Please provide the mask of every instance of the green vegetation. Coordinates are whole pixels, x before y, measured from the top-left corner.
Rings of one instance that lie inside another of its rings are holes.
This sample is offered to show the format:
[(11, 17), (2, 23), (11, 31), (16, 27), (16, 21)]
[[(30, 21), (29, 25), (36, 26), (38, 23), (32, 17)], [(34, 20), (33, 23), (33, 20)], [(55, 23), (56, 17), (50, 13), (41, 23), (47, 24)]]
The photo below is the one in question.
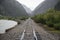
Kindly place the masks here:
[(47, 31), (51, 33), (53, 33), (60, 34), (60, 30), (56, 30), (56, 29), (52, 27), (47, 27), (49, 26), (45, 25), (42, 27)]
[(0, 16), (0, 19), (9, 20), (17, 21), (19, 25), (20, 24), (21, 20), (25, 20), (29, 18), (25, 16), (20, 17), (16, 17), (6, 16)]
[(24, 16), (19, 18), (21, 19), (19, 20), (25, 20), (29, 18)]
[(53, 9), (49, 9), (47, 12), (42, 14), (36, 15), (33, 17), (32, 18), (35, 22), (44, 24), (48, 25), (48, 26), (58, 30), (60, 30), (60, 11), (57, 11)]

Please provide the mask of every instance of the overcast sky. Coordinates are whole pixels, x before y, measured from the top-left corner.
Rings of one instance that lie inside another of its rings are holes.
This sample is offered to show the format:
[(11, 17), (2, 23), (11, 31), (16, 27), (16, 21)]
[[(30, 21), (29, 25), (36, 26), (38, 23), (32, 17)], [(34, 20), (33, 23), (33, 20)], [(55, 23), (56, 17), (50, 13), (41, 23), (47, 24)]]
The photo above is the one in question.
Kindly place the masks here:
[(25, 5), (31, 9), (32, 10), (34, 10), (40, 3), (44, 1), (45, 0), (16, 0), (19, 2)]

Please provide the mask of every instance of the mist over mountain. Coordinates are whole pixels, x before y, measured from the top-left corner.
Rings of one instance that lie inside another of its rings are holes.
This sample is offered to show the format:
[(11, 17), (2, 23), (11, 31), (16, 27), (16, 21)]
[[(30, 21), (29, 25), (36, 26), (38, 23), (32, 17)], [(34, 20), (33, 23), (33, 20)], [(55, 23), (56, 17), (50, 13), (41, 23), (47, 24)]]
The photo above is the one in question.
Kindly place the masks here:
[(28, 16), (27, 12), (25, 10), (21, 4), (15, 0), (0, 0), (1, 4), (0, 2), (0, 13), (1, 11), (0, 15), (9, 16), (17, 17), (18, 16)]
[(36, 9), (32, 12), (33, 14), (34, 15), (46, 12), (48, 9), (52, 8), (56, 7), (55, 6), (58, 2), (58, 0), (46, 0), (44, 1), (36, 7)]
[(32, 12), (30, 8), (29, 8), (23, 4), (22, 4), (24, 8), (29, 15), (31, 15)]

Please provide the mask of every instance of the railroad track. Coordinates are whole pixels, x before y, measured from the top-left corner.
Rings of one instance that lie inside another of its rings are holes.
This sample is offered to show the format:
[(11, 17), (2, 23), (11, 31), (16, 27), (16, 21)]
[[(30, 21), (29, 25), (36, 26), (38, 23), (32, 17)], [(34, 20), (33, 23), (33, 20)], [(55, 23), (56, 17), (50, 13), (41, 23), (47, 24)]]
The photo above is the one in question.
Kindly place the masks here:
[(21, 40), (37, 40), (37, 38), (35, 30), (32, 26), (31, 23), (31, 21), (28, 21), (30, 20), (29, 18), (27, 22), (25, 26), (24, 25), (25, 28), (20, 39)]
[(33, 28), (33, 32), (31, 33), (25, 31), (27, 30), (24, 30), (20, 39), (21, 40), (38, 40), (37, 37), (35, 30)]
[[(7, 34), (0, 35), (0, 40), (59, 40), (59, 39), (55, 37), (46, 31), (41, 27), (36, 24), (32, 19), (28, 19), (24, 22), (26, 23), (24, 23), (21, 25), (20, 25), (6, 33)], [(3, 37), (4, 37), (4, 38), (3, 39)]]

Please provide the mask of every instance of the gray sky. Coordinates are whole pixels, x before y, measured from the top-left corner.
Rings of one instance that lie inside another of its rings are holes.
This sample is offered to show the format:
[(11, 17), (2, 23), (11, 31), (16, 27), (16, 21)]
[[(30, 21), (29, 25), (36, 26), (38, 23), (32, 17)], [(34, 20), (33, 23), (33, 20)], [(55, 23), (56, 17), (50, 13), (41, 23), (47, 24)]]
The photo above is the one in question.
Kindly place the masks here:
[(18, 2), (24, 4), (25, 5), (32, 10), (34, 10), (38, 5), (44, 1), (45, 0), (17, 0)]

